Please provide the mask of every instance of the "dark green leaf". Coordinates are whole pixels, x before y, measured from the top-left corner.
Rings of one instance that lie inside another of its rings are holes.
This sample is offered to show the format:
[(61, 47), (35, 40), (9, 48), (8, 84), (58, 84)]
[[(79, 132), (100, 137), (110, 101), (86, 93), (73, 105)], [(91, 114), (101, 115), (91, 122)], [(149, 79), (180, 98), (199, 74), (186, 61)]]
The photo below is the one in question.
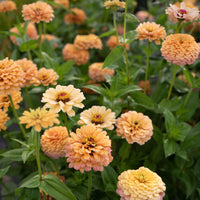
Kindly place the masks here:
[(42, 53), (44, 61), (46, 67), (52, 69), (56, 69), (58, 65), (58, 63), (54, 60), (56, 59), (51, 58), (47, 53), (43, 52)]
[(159, 107), (161, 110), (161, 112), (165, 112), (163, 111), (168, 110), (172, 112), (173, 111), (175, 111), (181, 106), (180, 99), (177, 97), (174, 98), (167, 101), (168, 100), (164, 99), (159, 103)]
[(21, 188), (36, 188), (40, 186), (40, 180), (39, 175), (36, 175), (34, 176), (23, 183), (20, 187)]
[(21, 52), (25, 52), (29, 50), (32, 50), (37, 48), (37, 41), (35, 40), (29, 40), (29, 41), (22, 43), (19, 47), (19, 48)]
[(120, 97), (126, 94), (141, 90), (141, 88), (136, 85), (129, 85), (127, 86), (122, 87), (118, 90), (117, 94), (118, 93), (117, 97)]
[(22, 154), (22, 159), (24, 164), (32, 154), (33, 154), (34, 150), (29, 151), (31, 150), (26, 150), (28, 151), (24, 151)]
[(26, 148), (18, 148), (20, 149), (15, 149), (5, 152), (1, 154), (0, 155), (10, 160), (15, 161), (22, 161), (22, 157), (21, 156), (24, 151), (28, 149)]
[(29, 144), (28, 146), (26, 143), (15, 138), (13, 138), (11, 139), (26, 147), (29, 148)]
[(5, 167), (7, 168), (0, 169), (0, 178), (7, 173), (10, 167), (10, 166)]
[(165, 134), (163, 138), (164, 149), (165, 157), (167, 157), (175, 153), (176, 151), (176, 145), (177, 145), (175, 141), (173, 139), (169, 139), (166, 134)]
[[(135, 40), (138, 34), (139, 33), (135, 30), (131, 30), (133, 31), (130, 31), (126, 33), (125, 44), (130, 43)], [(124, 36), (120, 37), (119, 41), (123, 44), (124, 44), (123, 37)]]
[(174, 86), (174, 87), (177, 91), (181, 93), (185, 93), (189, 91), (188, 86), (186, 83), (178, 79), (175, 79)]
[(56, 68), (56, 71), (59, 76), (59, 78), (61, 81), (63, 77), (70, 72), (72, 68), (75, 61), (74, 60), (70, 60), (70, 61), (64, 63), (60, 66)]
[(185, 69), (183, 69), (184, 74), (188, 82), (193, 89), (194, 87), (193, 81), (194, 83), (193, 79), (194, 79), (192, 75), (189, 70)]
[(176, 125), (176, 120), (174, 116), (170, 111), (166, 110), (164, 112), (165, 122), (165, 126), (167, 133), (171, 133), (173, 129), (173, 127), (177, 126)]
[(87, 85), (83, 87), (88, 88), (104, 96), (108, 96), (108, 93), (105, 88), (99, 86), (91, 85)]
[(134, 15), (130, 13), (127, 13), (126, 16), (130, 21), (136, 22), (140, 23), (139, 19)]

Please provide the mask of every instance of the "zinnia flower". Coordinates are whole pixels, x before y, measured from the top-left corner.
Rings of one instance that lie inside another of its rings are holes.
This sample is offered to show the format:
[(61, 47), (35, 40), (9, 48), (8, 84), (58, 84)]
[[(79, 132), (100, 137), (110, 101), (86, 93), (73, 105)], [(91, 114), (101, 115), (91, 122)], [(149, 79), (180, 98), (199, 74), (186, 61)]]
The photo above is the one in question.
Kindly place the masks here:
[(23, 116), (19, 117), (20, 123), (21, 124), (26, 124), (26, 128), (34, 127), (37, 132), (40, 132), (41, 130), (41, 128), (47, 128), (49, 126), (53, 126), (53, 124), (58, 124), (60, 123), (58, 119), (57, 120), (58, 114), (51, 111), (47, 111), (46, 109), (40, 107), (35, 110), (34, 109), (30, 109), (30, 113), (29, 111), (25, 111), (23, 112)]
[(162, 47), (161, 49), (162, 55), (167, 61), (168, 62), (172, 62), (177, 65), (183, 66), (187, 64), (191, 65), (191, 64), (195, 62), (195, 61), (198, 57), (200, 52), (200, 48), (198, 44), (192, 36), (188, 34), (171, 34), (164, 39), (166, 40), (162, 43)]
[[(69, 8), (69, 0), (54, 0), (54, 2), (61, 5), (66, 8)], [(58, 6), (55, 6), (55, 8), (58, 8)]]
[(112, 109), (107, 109), (107, 111), (105, 106), (93, 106), (89, 109), (84, 111), (80, 114), (80, 119), (78, 122), (79, 125), (93, 124), (94, 125), (97, 127), (101, 128), (105, 128), (111, 130), (115, 129), (114, 128), (113, 124), (115, 124), (115, 113), (110, 110)]
[(54, 159), (58, 159), (60, 157), (65, 157), (65, 147), (67, 143), (68, 133), (66, 127), (60, 126), (56, 126), (51, 128), (50, 128), (44, 132), (44, 133), (41, 137), (41, 148), (44, 153), (49, 157)]
[(44, 2), (38, 1), (37, 2), (26, 5), (23, 5), (22, 12), (23, 13), (22, 16), (23, 16), (25, 21), (29, 20), (34, 23), (40, 23), (38, 22), (43, 21), (47, 23), (51, 21), (53, 21), (52, 20), (54, 16), (52, 7), (48, 4)]
[(102, 46), (102, 42), (100, 38), (94, 34), (91, 34), (87, 35), (77, 35), (74, 41), (74, 44), (77, 49), (82, 49), (80, 50), (86, 49), (84, 50), (89, 49), (95, 48), (98, 49), (102, 49), (103, 45)]
[(135, 142), (141, 145), (142, 145), (150, 139), (153, 134), (153, 127), (151, 119), (149, 119), (149, 117), (142, 114), (143, 113), (138, 113), (135, 111), (130, 111), (120, 115), (122, 116), (118, 118), (116, 124), (117, 128), (116, 131), (118, 136), (122, 136), (122, 138), (125, 138), (129, 144), (133, 144)]
[(1, 1), (0, 4), (0, 12), (5, 12), (12, 11), (17, 9), (15, 2), (14, 2), (10, 0), (4, 0), (6, 1)]
[(24, 84), (24, 73), (21, 67), (12, 60), (8, 60), (8, 58), (6, 58), (0, 61), (0, 94), (10, 94), (12, 90), (13, 91), (20, 90), (21, 88)]
[(6, 112), (1, 109), (0, 110), (0, 132), (2, 130), (6, 130), (7, 128), (5, 125), (6, 122), (10, 119), (7, 114)]
[(56, 85), (57, 83), (56, 81), (59, 77), (56, 72), (52, 69), (41, 68), (37, 73), (35, 77), (33, 77), (31, 83), (35, 85), (36, 86), (37, 86), (41, 84), (45, 86), (47, 86), (51, 84), (52, 85)]
[(28, 60), (27, 58), (22, 58), (24, 59), (21, 59), (14, 62), (21, 67), (25, 74), (25, 78), (24, 76), (25, 81), (24, 86), (29, 87), (31, 83), (31, 79), (32, 81), (33, 77), (36, 77), (37, 73), (37, 68), (36, 64), (33, 63), (32, 60)]
[(74, 24), (72, 23), (80, 25), (84, 23), (86, 19), (86, 15), (84, 11), (85, 10), (83, 10), (76, 8), (72, 8), (71, 10), (72, 12), (67, 14), (64, 16), (64, 20), (66, 24)]
[[(12, 91), (10, 94), (11, 97), (14, 105), (15, 109), (19, 109), (19, 105), (18, 104), (23, 100), (21, 96), (21, 92), (19, 91)], [(1, 95), (0, 96), (0, 108), (1, 108), (5, 111), (7, 111), (9, 106), (12, 106), (10, 101), (8, 95), (3, 94)]]
[(116, 10), (117, 9), (120, 7), (125, 8), (126, 4), (125, 2), (118, 0), (114, 0), (110, 1), (112, 0), (107, 0), (106, 2), (105, 0), (104, 7), (107, 9), (112, 8)]
[[(38, 37), (37, 30), (34, 24), (29, 22), (27, 26), (26, 34), (30, 39), (34, 40), (38, 39), (39, 35)], [(12, 42), (16, 45), (18, 45), (17, 42), (16, 37), (12, 35), (10, 35), (10, 38)], [(10, 29), (10, 33), (11, 32), (18, 34), (19, 33), (19, 29), (18, 31), (17, 27), (14, 27)], [(21, 27), (24, 27), (24, 23), (23, 24), (22, 22)]]
[(49, 88), (43, 95), (42, 102), (46, 103), (44, 107), (45, 108), (49, 108), (54, 112), (58, 113), (61, 109), (64, 113), (65, 112), (70, 116), (74, 116), (75, 114), (74, 110), (72, 109), (73, 105), (75, 107), (82, 108), (85, 106), (81, 103), (85, 98), (82, 92), (80, 92), (80, 89), (77, 89), (72, 85), (65, 86), (57, 85), (56, 88)]
[(103, 63), (99, 62), (101, 63), (94, 63), (89, 66), (89, 72), (88, 70), (89, 76), (90, 78), (95, 81), (100, 82), (107, 80), (105, 79), (105, 75), (113, 76), (115, 72), (113, 69), (108, 69), (106, 68), (102, 69)]
[(149, 12), (145, 11), (139, 11), (136, 13), (136, 17), (140, 20), (138, 21), (144, 22), (145, 20), (152, 21), (153, 21), (154, 18), (153, 17)]
[(78, 65), (82, 65), (87, 63), (89, 59), (90, 55), (88, 51), (89, 50), (81, 50), (76, 48), (75, 45), (71, 44), (66, 44), (63, 49), (62, 52), (64, 59), (64, 60), (68, 61), (71, 60), (75, 60), (75, 63), (74, 64)]
[[(151, 89), (150, 82), (148, 79), (146, 82), (146, 94), (151, 94)], [(144, 90), (141, 91), (144, 91), (145, 85), (145, 81), (141, 80), (137, 85)]]
[(108, 166), (109, 164), (113, 159), (111, 155), (111, 141), (108, 136), (107, 137), (106, 132), (101, 130), (90, 124), (91, 125), (86, 125), (81, 127), (80, 129), (76, 129), (76, 133), (71, 132), (70, 135), (72, 136), (68, 138), (68, 144), (66, 147), (66, 152), (67, 162), (69, 162), (69, 168), (73, 168), (77, 170), (79, 170), (83, 173), (85, 171), (89, 171), (92, 169), (95, 171), (103, 171), (103, 166)]
[[(112, 37), (111, 35), (106, 43), (106, 47), (107, 45), (110, 49), (111, 50), (117, 46), (117, 37), (114, 35), (112, 35)], [(129, 44), (126, 44), (126, 49), (129, 50)], [(123, 46), (125, 45), (123, 44), (119, 42), (118, 41), (118, 45)]]
[(138, 31), (138, 34), (137, 39), (141, 40), (148, 39), (151, 43), (154, 39), (156, 44), (160, 44), (160, 40), (163, 40), (165, 38), (166, 34), (165, 28), (164, 27), (159, 25), (154, 22), (143, 22), (145, 23), (140, 23), (136, 30)]
[(143, 167), (138, 168), (140, 169), (134, 170), (128, 170), (121, 173), (118, 178), (117, 190), (117, 194), (121, 196), (121, 200), (162, 200), (165, 194), (164, 192), (166, 189), (165, 184), (162, 180), (160, 176), (159, 176), (154, 172), (153, 172), (147, 168)]

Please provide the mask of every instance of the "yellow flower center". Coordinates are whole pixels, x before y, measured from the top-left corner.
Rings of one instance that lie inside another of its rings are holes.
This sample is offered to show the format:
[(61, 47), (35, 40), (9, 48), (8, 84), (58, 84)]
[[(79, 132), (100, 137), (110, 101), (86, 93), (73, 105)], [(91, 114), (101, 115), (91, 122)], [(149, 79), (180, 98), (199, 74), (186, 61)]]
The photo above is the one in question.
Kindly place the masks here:
[(154, 27), (150, 26), (145, 29), (149, 32), (153, 32), (154, 31)]
[(44, 81), (48, 79), (49, 78), (48, 74), (42, 74), (44, 75), (40, 75), (39, 78), (40, 80)]
[(140, 174), (138, 177), (138, 181), (142, 183), (146, 182), (145, 181), (145, 178), (143, 174)]
[(67, 93), (62, 91), (63, 92), (58, 92), (55, 96), (57, 102), (62, 101), (64, 103), (68, 102), (70, 99), (70, 94)]
[(0, 65), (0, 69), (4, 69), (5, 67), (5, 65)]
[(95, 124), (95, 125), (102, 124), (104, 121), (104, 116), (102, 114), (96, 113), (97, 114), (93, 114), (91, 118), (91, 122)]
[(83, 138), (82, 143), (84, 146), (84, 148), (90, 151), (89, 155), (91, 155), (92, 156), (94, 151), (92, 150), (96, 145), (95, 139), (93, 137), (89, 137), (87, 138)]

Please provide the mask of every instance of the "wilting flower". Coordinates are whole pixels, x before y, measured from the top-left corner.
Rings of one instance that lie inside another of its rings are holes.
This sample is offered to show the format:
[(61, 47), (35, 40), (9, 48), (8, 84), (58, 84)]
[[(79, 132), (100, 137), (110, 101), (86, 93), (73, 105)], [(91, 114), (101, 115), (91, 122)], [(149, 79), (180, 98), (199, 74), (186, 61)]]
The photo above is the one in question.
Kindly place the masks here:
[(80, 89), (77, 89), (72, 85), (65, 86), (57, 85), (56, 88), (51, 88), (47, 89), (45, 93), (43, 95), (42, 102), (46, 103), (44, 107), (45, 108), (49, 108), (54, 112), (58, 113), (61, 109), (64, 113), (65, 112), (70, 116), (74, 116), (75, 114), (74, 110), (72, 109), (73, 105), (75, 107), (82, 108), (85, 106), (81, 103), (85, 98), (82, 92), (80, 92)]
[(89, 109), (84, 111), (80, 114), (80, 119), (78, 122), (79, 125), (93, 124), (94, 125), (97, 127), (101, 128), (105, 128), (111, 130), (115, 129), (114, 128), (113, 124), (115, 124), (115, 113), (110, 110), (112, 109), (107, 109), (107, 111), (105, 106), (93, 106)]
[[(69, 0), (54, 0), (54, 2), (63, 6), (66, 8), (69, 8)], [(58, 6), (55, 6), (56, 9)]]
[(2, 130), (6, 130), (7, 128), (5, 125), (6, 122), (10, 119), (7, 114), (6, 112), (1, 109), (0, 110), (0, 132)]
[(25, 111), (23, 112), (23, 116), (19, 117), (20, 123), (21, 124), (26, 124), (26, 128), (34, 127), (37, 132), (40, 132), (42, 127), (45, 128), (53, 126), (53, 124), (59, 124), (59, 120), (57, 119), (58, 115), (58, 114), (51, 111), (47, 111), (46, 109), (38, 107), (35, 111), (34, 109), (30, 109), (30, 113), (29, 111)]
[(165, 195), (165, 191), (166, 189), (165, 184), (162, 180), (160, 176), (159, 176), (154, 172), (153, 172), (147, 168), (143, 167), (138, 168), (140, 169), (134, 170), (128, 170), (121, 173), (118, 178), (117, 191), (116, 191), (118, 195), (120, 195), (122, 200), (162, 200)]
[(149, 117), (142, 114), (143, 113), (138, 113), (135, 111), (130, 111), (125, 113), (124, 113), (117, 119), (116, 124), (117, 129), (116, 130), (118, 136), (122, 136), (122, 138), (125, 138), (129, 144), (133, 144), (135, 142), (141, 145), (142, 145), (150, 139), (153, 134), (153, 127), (151, 119), (149, 119)]
[(24, 86), (29, 87), (31, 83), (31, 79), (32, 81), (33, 77), (36, 77), (37, 73), (37, 68), (36, 64), (33, 63), (32, 60), (28, 60), (27, 58), (22, 58), (24, 59), (20, 59), (14, 62), (21, 67), (25, 74), (24, 80), (25, 80)]
[(91, 34), (87, 35), (77, 35), (74, 41), (74, 44), (77, 49), (82, 49), (80, 50), (86, 49), (90, 49), (94, 48), (98, 49), (102, 49), (103, 45), (101, 39), (97, 36), (94, 34)]
[(44, 153), (49, 157), (54, 159), (58, 159), (60, 157), (65, 157), (65, 147), (67, 143), (68, 133), (66, 127), (60, 126), (56, 126), (51, 128), (50, 128), (44, 132), (44, 133), (41, 137), (41, 148)]
[(76, 129), (76, 133), (71, 132), (70, 135), (72, 136), (68, 138), (68, 144), (66, 147), (66, 152), (67, 162), (69, 162), (69, 168), (73, 168), (77, 170), (79, 170), (83, 173), (85, 171), (89, 171), (92, 169), (95, 171), (103, 171), (103, 166), (108, 166), (109, 164), (113, 159), (111, 155), (111, 141), (107, 135), (106, 136), (107, 133), (98, 128), (97, 128), (93, 125), (89, 124), (91, 125), (86, 125), (81, 127), (80, 129)]
[[(151, 89), (150, 82), (148, 79), (146, 82), (146, 94), (151, 94)], [(141, 80), (137, 85), (144, 90), (141, 91), (144, 91), (145, 85), (145, 81)]]
[[(58, 38), (56, 36), (49, 34), (42, 34), (41, 37), (41, 42), (44, 42), (45, 40), (52, 41), (56, 41)], [(58, 45), (59, 44), (55, 42), (53, 45), (53, 46), (55, 49)]]
[[(114, 35), (112, 35), (112, 37), (111, 35), (106, 43), (106, 47), (107, 45), (111, 50), (117, 46), (117, 37)], [(129, 50), (129, 44), (126, 44), (126, 49)], [(118, 41), (118, 45), (123, 46), (125, 45), (123, 44), (119, 42)]]
[(145, 23), (140, 23), (136, 30), (138, 31), (138, 34), (137, 39), (141, 40), (148, 39), (151, 43), (154, 39), (156, 44), (160, 44), (160, 40), (163, 40), (165, 38), (166, 34), (165, 28), (164, 27), (159, 25), (154, 22), (143, 22)]
[(115, 72), (113, 69), (108, 69), (106, 68), (102, 69), (103, 63), (99, 62), (101, 63), (94, 63), (89, 66), (89, 72), (88, 70), (89, 76), (90, 78), (95, 81), (100, 82), (107, 80), (105, 79), (105, 75), (113, 76)]
[[(14, 105), (15, 109), (19, 109), (19, 107), (18, 103), (19, 103), (23, 100), (21, 96), (21, 92), (19, 91), (12, 91), (10, 94), (11, 97)], [(10, 101), (8, 95), (3, 94), (1, 95), (0, 96), (0, 108), (1, 108), (5, 111), (7, 111), (9, 106), (12, 106)]]
[(11, 92), (12, 91), (17, 90), (17, 91), (21, 89), (21, 88), (24, 84), (24, 73), (21, 67), (12, 60), (8, 60), (8, 58), (6, 58), (0, 61), (0, 94), (10, 94)]
[(15, 2), (14, 2), (10, 0), (4, 0), (6, 1), (1, 1), (0, 4), (0, 12), (5, 12), (12, 11), (17, 9)]
[[(38, 39), (39, 35), (38, 37), (37, 30), (34, 24), (29, 22), (27, 26), (26, 34), (30, 39), (34, 40)], [(10, 38), (12, 42), (16, 45), (18, 45), (17, 42), (16, 37), (12, 35), (10, 35)], [(17, 27), (14, 27), (10, 29), (10, 33), (11, 32), (18, 34), (19, 33), (19, 29), (18, 31)], [(24, 27), (24, 23), (23, 24), (22, 22), (21, 27)]]
[(176, 23), (180, 20), (183, 20), (185, 22), (189, 21), (193, 21), (199, 18), (199, 11), (197, 7), (195, 7), (191, 8), (189, 5), (189, 7), (183, 2), (179, 5), (181, 6), (178, 6), (170, 4), (170, 6), (165, 10), (166, 14), (168, 14), (169, 20), (174, 21), (172, 22)]
[(66, 24), (74, 24), (72, 23), (80, 25), (84, 23), (86, 19), (86, 15), (84, 11), (85, 10), (83, 10), (76, 8), (72, 8), (71, 10), (72, 12), (67, 14), (64, 16), (64, 20)]
[(145, 11), (139, 11), (136, 13), (136, 17), (140, 20), (138, 21), (144, 22), (145, 20), (152, 21), (154, 18), (149, 12)]
[(89, 50), (81, 50), (76, 48), (75, 45), (71, 44), (66, 44), (63, 49), (62, 52), (63, 56), (66, 61), (73, 60), (75, 60), (75, 63), (73, 64), (79, 65), (86, 64), (88, 62), (90, 55), (88, 51)]
[(31, 83), (37, 86), (40, 85), (42, 85), (47, 86), (51, 84), (52, 85), (56, 85), (57, 83), (56, 81), (59, 77), (56, 72), (52, 69), (41, 68), (37, 73), (35, 77), (33, 77)]
[(116, 10), (117, 9), (120, 7), (125, 8), (126, 4), (125, 2), (118, 0), (114, 0), (110, 1), (112, 0), (107, 0), (106, 2), (105, 0), (104, 7), (107, 9), (112, 8)]
[(173, 63), (178, 65), (183, 66), (187, 64), (191, 65), (191, 64), (195, 62), (195, 61), (198, 57), (200, 52), (200, 48), (198, 44), (192, 36), (188, 34), (171, 34), (164, 39), (166, 40), (162, 43), (162, 47), (161, 49), (162, 55), (167, 61), (168, 62), (173, 62)]
[(51, 21), (53, 21), (52, 20), (54, 16), (52, 7), (48, 4), (44, 2), (38, 1), (37, 2), (26, 5), (23, 5), (22, 11), (23, 15), (25, 21), (29, 20), (34, 23), (40, 23), (38, 22), (43, 21), (47, 23)]

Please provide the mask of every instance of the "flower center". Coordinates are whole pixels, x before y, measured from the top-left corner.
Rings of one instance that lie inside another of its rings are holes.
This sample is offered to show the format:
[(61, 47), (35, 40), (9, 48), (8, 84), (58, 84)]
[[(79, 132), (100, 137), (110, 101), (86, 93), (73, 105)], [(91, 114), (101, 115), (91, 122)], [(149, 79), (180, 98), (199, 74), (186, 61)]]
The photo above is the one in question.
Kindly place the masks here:
[(93, 152), (95, 151), (91, 150), (96, 146), (95, 139), (93, 137), (89, 137), (87, 138), (83, 138), (82, 143), (84, 146), (84, 148), (90, 151), (89, 155), (93, 155)]
[(178, 18), (182, 19), (186, 16), (184, 15), (188, 13), (186, 10), (182, 9), (179, 9), (181, 10), (178, 10), (177, 15)]
[(9, 97), (7, 96), (3, 96), (2, 98), (2, 102), (9, 102)]
[(183, 9), (180, 9), (178, 12), (181, 14), (187, 14), (187, 11)]
[(43, 75), (39, 76), (39, 80), (40, 79), (43, 81), (47, 80), (49, 77), (46, 73), (45, 75)]
[(104, 121), (104, 116), (98, 113), (94, 114), (93, 114), (91, 118), (91, 122), (95, 124), (95, 125), (102, 124)]
[(138, 177), (138, 181), (142, 183), (146, 182), (145, 181), (145, 178), (143, 174), (140, 174)]
[(69, 97), (71, 96), (67, 93), (65, 92), (58, 92), (55, 97), (56, 97), (56, 100), (57, 102), (62, 101), (64, 103), (68, 102), (70, 99)]

